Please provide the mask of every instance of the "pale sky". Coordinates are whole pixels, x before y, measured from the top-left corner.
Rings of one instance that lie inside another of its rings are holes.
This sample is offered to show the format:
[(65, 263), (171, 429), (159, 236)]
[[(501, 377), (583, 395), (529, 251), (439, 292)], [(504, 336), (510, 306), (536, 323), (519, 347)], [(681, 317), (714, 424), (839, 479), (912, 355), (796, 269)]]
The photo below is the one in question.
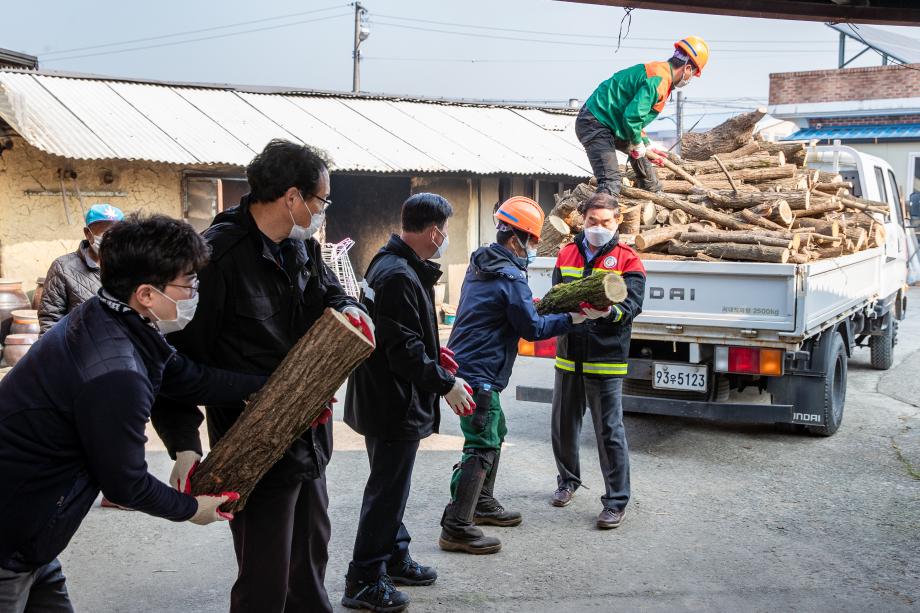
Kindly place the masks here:
[[(703, 77), (686, 89), (689, 115), (702, 108), (752, 107), (767, 100), (769, 72), (836, 68), (838, 34), (820, 23), (753, 19), (635, 10), (619, 53), (615, 49), (624, 9), (544, 0), (361, 0), (368, 11), (370, 36), (362, 45), (362, 89), (371, 92), (457, 98), (552, 101), (587, 97), (598, 83), (620, 68), (670, 56), (673, 41), (693, 33), (709, 40), (713, 55)], [(269, 85), (347, 91), (351, 89), (353, 9), (347, 2), (282, 0), (203, 2), (169, 0), (141, 3), (118, 0), (54, 1), (32, 0), (5, 12), (0, 46), (40, 56), (42, 68), (120, 76), (168, 80)], [(870, 51), (853, 65), (876, 65), (881, 60)], [(900, 33), (920, 38), (920, 28), (893, 28)]]

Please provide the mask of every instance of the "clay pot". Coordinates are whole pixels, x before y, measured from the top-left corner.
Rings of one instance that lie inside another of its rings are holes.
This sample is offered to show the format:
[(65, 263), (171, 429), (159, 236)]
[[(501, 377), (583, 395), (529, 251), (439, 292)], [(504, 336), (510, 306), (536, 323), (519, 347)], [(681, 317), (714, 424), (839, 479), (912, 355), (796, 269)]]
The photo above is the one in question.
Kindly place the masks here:
[(37, 284), (33, 294), (32, 299), (31, 308), (37, 311), (41, 302), (42, 295), (44, 290), (43, 287), (45, 281), (45, 277), (38, 277), (36, 281)]
[(3, 358), (7, 365), (11, 367), (15, 366), (25, 355), (33, 344), (38, 340), (38, 334), (10, 334), (6, 337), (3, 352)]
[(12, 312), (12, 323), (10, 329), (10, 334), (40, 334), (40, 329), (37, 310), (25, 309), (23, 310), (17, 310)]
[(22, 289), (22, 282), (18, 280), (8, 279), (0, 279), (0, 343), (2, 343), (9, 332), (12, 321), (12, 310), (29, 309), (32, 305), (26, 293)]

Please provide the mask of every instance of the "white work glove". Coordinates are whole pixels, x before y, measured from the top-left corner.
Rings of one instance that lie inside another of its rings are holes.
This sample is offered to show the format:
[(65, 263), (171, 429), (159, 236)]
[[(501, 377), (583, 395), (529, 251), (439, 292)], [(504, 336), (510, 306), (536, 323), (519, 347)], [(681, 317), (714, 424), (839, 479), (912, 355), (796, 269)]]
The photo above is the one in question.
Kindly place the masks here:
[(582, 323), (588, 318), (586, 314), (582, 312), (570, 312), (569, 314), (572, 320), (573, 324), (577, 325)]
[(473, 390), (462, 378), (456, 377), (453, 387), (444, 397), (451, 409), (459, 416), (467, 416), (472, 413), (475, 406), (472, 395)]
[(239, 500), (240, 496), (237, 492), (224, 492), (217, 495), (203, 495), (195, 497), (198, 507), (194, 516), (187, 521), (199, 525), (206, 525), (216, 521), (223, 521), (232, 520), (234, 517), (233, 513), (225, 512), (219, 510), (220, 506), (227, 502)]
[(196, 452), (192, 451), (181, 451), (176, 453), (176, 460), (169, 478), (169, 485), (179, 491), (185, 493), (190, 493), (190, 478), (199, 465), (202, 456)]
[(645, 143), (641, 142), (636, 145), (632, 145), (630, 152), (630, 156), (636, 159), (642, 158), (646, 156), (647, 151)]
[(605, 309), (601, 310), (595, 309), (591, 307), (583, 307), (582, 310), (587, 319), (596, 319), (603, 318), (609, 316), (612, 312), (612, 306), (609, 306)]
[(369, 315), (361, 309), (353, 306), (348, 306), (342, 312), (349, 320), (352, 324), (361, 330), (371, 343), (376, 346), (375, 335), (375, 327), (373, 321)]

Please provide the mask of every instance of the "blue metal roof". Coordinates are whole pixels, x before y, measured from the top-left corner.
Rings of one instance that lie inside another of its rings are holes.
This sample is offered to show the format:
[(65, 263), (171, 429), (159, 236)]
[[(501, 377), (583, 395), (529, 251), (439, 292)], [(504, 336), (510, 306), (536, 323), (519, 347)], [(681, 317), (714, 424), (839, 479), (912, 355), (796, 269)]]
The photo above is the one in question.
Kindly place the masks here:
[(854, 126), (830, 126), (818, 128), (808, 128), (802, 129), (781, 140), (806, 140), (815, 139), (822, 140), (829, 139), (852, 140), (895, 139), (920, 139), (920, 124), (905, 124), (866, 125)]

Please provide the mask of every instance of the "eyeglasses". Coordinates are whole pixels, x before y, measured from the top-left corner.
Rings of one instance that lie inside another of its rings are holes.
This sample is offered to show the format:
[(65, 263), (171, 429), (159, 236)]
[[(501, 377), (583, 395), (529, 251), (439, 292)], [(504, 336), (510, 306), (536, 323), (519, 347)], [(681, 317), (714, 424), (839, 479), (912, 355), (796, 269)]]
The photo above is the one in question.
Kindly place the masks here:
[[(324, 198), (320, 196), (315, 194), (310, 195), (323, 202), (323, 207), (321, 211), (322, 213), (332, 205), (332, 199)], [(306, 199), (302, 192), (300, 192), (302, 200), (306, 201)]]
[(186, 289), (190, 291), (190, 297), (194, 297), (198, 292), (200, 283), (198, 279), (194, 278), (191, 285), (184, 285), (172, 283), (167, 283), (166, 286), (171, 286)]

